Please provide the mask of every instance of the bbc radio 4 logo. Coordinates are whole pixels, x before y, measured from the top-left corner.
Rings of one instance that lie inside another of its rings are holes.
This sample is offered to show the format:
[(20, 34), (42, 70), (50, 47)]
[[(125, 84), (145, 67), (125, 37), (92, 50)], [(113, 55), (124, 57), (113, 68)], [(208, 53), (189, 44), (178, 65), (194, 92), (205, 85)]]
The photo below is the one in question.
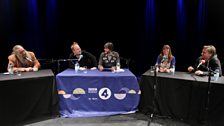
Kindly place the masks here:
[[(118, 91), (119, 92), (114, 93), (114, 97), (119, 100), (122, 100), (126, 98), (127, 94), (137, 94), (135, 90), (129, 90), (128, 88), (124, 87), (122, 88)], [(106, 87), (100, 89), (98, 94), (101, 99), (106, 100), (110, 98), (112, 94), (112, 93), (110, 89)], [(140, 94), (140, 91), (137, 93)]]

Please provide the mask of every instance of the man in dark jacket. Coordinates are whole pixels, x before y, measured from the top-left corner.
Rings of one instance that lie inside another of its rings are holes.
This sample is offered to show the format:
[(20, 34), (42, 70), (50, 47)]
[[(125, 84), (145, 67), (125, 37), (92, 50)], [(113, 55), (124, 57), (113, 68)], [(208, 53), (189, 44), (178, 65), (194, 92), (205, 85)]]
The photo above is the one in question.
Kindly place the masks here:
[(200, 57), (196, 60), (196, 63), (193, 68), (192, 66), (188, 67), (188, 71), (191, 72), (195, 72), (196, 75), (206, 75), (208, 74), (208, 70), (210, 70), (212, 71), (210, 72), (219, 73), (219, 76), (223, 75), (222, 74), (221, 64), (216, 53), (216, 48), (212, 45), (208, 45), (204, 46)]
[(69, 66), (70, 68), (74, 68), (74, 64), (77, 62), (78, 62), (80, 66), (80, 70), (81, 69), (86, 66), (89, 69), (96, 69), (97, 65), (97, 61), (95, 56), (92, 54), (88, 52), (83, 50), (83, 52), (81, 49), (78, 43), (77, 42), (73, 42), (73, 44), (71, 46), (72, 53), (69, 55), (69, 59), (74, 59), (74, 61), (69, 62)]

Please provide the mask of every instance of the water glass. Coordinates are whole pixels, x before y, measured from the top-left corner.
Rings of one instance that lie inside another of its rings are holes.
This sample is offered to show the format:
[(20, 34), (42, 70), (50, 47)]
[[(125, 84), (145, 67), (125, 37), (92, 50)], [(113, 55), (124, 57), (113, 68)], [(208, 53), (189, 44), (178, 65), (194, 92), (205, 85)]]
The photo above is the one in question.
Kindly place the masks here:
[(154, 72), (155, 68), (155, 66), (150, 66), (150, 72)]
[(84, 68), (83, 73), (87, 73), (87, 66), (82, 67)]

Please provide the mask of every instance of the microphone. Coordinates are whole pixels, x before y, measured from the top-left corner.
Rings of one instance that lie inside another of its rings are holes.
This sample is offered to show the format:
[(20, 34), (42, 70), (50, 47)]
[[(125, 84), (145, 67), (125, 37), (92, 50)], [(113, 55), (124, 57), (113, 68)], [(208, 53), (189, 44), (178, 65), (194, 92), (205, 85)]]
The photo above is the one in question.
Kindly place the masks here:
[(79, 55), (78, 61), (80, 61), (83, 57), (82, 53), (81, 55)]
[(162, 64), (166, 59), (166, 56), (164, 55), (161, 61)]
[(26, 57), (23, 58), (27, 60), (29, 60), (27, 61), (33, 62), (30, 58), (26, 56)]
[(197, 67), (195, 68), (197, 69), (203, 64), (205, 63), (205, 60), (201, 60)]

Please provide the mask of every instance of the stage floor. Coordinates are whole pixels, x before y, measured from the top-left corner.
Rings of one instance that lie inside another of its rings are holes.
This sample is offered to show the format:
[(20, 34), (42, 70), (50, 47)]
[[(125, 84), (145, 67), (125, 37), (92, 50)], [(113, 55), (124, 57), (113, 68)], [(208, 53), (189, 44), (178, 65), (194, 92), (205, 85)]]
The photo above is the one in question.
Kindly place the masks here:
[(101, 117), (75, 118), (63, 118), (58, 116), (46, 117), (39, 118), (24, 122), (21, 124), (18, 125), (33, 126), (190, 126), (190, 125), (183, 122), (184, 121), (176, 120), (172, 119), (163, 117), (155, 117), (151, 119), (147, 116), (141, 113), (135, 113), (133, 114), (122, 115), (106, 116)]

